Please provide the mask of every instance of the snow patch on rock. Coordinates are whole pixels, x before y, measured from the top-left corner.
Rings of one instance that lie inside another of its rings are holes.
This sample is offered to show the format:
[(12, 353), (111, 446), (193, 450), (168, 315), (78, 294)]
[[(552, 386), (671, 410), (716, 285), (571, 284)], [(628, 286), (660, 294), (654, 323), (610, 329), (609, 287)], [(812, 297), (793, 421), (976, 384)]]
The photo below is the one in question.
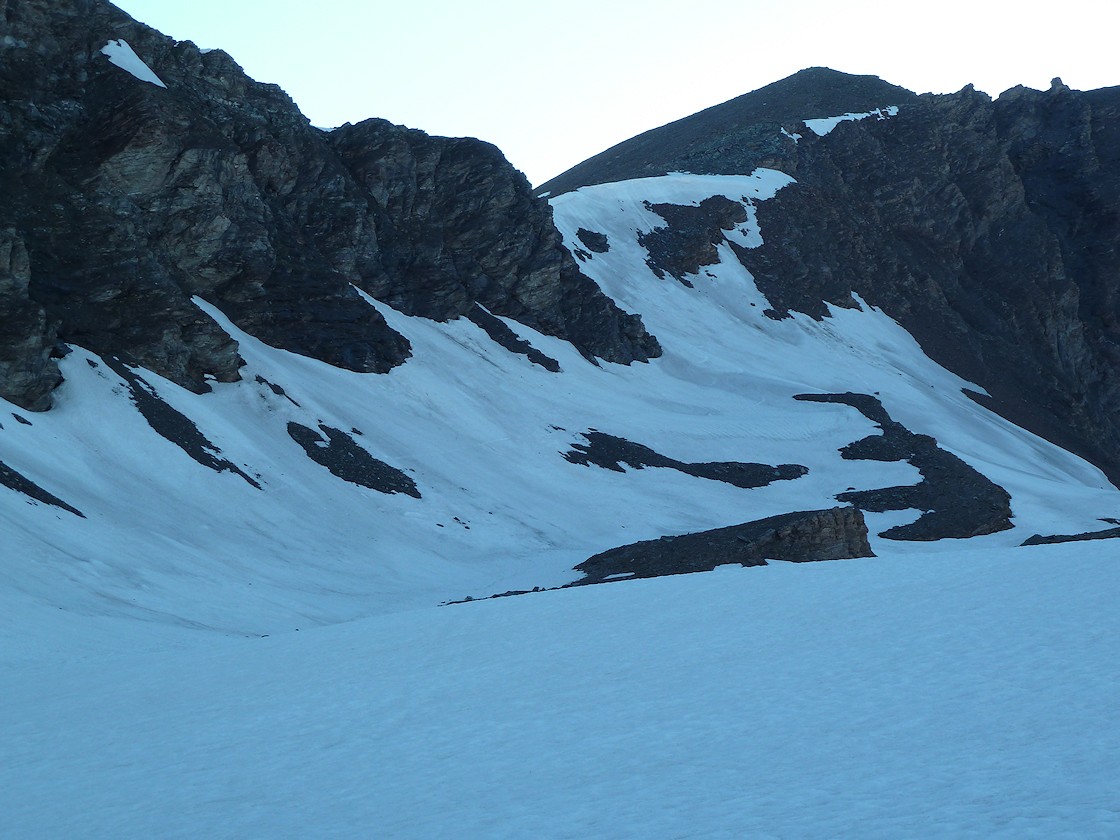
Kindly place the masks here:
[(112, 64), (126, 71), (139, 80), (164, 88), (168, 87), (135, 52), (129, 44), (123, 39), (109, 40), (100, 52), (107, 57)]
[(876, 109), (872, 111), (860, 113), (848, 113), (841, 115), (815, 119), (805, 120), (803, 124), (819, 136), (828, 135), (840, 122), (861, 120), (873, 117), (878, 120), (884, 120), (897, 115), (899, 110), (898, 106), (887, 106), (889, 107)]

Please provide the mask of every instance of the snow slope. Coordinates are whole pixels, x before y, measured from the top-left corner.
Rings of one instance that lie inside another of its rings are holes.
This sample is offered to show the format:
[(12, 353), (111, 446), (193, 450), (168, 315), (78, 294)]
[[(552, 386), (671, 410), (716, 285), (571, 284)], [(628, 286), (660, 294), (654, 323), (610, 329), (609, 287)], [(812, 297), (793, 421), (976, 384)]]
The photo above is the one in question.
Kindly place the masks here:
[[(242, 332), (206, 302), (197, 303), (242, 344), (243, 380), (194, 395), (148, 372), (138, 372), (167, 403), (191, 419), (223, 456), (260, 484), (202, 467), (146, 424), (116, 372), (78, 347), (61, 362), (66, 379), (52, 412), (31, 416), (10, 406), (0, 416), (0, 460), (85, 514), (83, 519), (0, 486), (0, 525), (5, 537), (0, 568), (0, 654), (20, 658), (26, 642), (23, 616), (61, 611), (106, 621), (124, 617), (153, 625), (260, 634), (333, 623), (470, 596), (565, 583), (577, 577), (571, 568), (593, 554), (629, 542), (834, 505), (837, 492), (917, 482), (918, 471), (907, 464), (843, 460), (837, 450), (876, 428), (850, 406), (797, 403), (796, 393), (853, 391), (878, 395), (891, 415), (915, 432), (928, 434), (1011, 493), (1016, 529), (971, 541), (979, 548), (1017, 545), (1030, 535), (1097, 530), (1120, 512), (1120, 496), (1094, 467), (983, 410), (960, 392), (968, 384), (933, 363), (895, 322), (873, 308), (839, 309), (821, 323), (801, 316), (777, 322), (761, 315), (767, 303), (725, 243), (719, 264), (703, 268), (692, 288), (652, 273), (637, 235), (664, 224), (646, 202), (693, 204), (716, 193), (744, 203), (748, 220), (728, 235), (747, 248), (762, 242), (753, 208), (791, 180), (781, 173), (763, 170), (743, 177), (678, 175), (586, 188), (554, 200), (556, 220), (573, 250), (580, 226), (606, 234), (611, 250), (586, 259), (582, 268), (628, 311), (639, 312), (666, 352), (649, 365), (590, 364), (569, 345), (509, 321), (510, 328), (563, 366), (556, 375), (497, 345), (466, 318), (444, 324), (404, 315), (371, 301), (413, 346), (414, 358), (385, 376), (353, 373), (267, 346)], [(616, 472), (568, 463), (562, 456), (589, 428), (626, 438), (682, 461), (743, 461), (803, 464), (808, 475), (750, 491), (661, 468)], [(346, 483), (312, 461), (287, 434), (288, 422), (350, 430), (359, 446), (414, 479), (422, 497), (391, 495)], [(937, 543), (888, 546), (893, 554), (932, 555), (953, 547)], [(905, 512), (869, 516), (874, 534), (919, 515)], [(88, 644), (80, 620), (69, 645)]]
[[(267, 638), (225, 638), (196, 634), (192, 646), (58, 663), (51, 657), (10, 669), (0, 699), (0, 834), (7, 838), (342, 838), (347, 837), (758, 838), (1108, 838), (1120, 835), (1120, 674), (1120, 587), (1115, 550), (1102, 543), (978, 551), (962, 547), (921, 559), (901, 557), (744, 569), (587, 587), (407, 612)], [(151, 628), (133, 621), (133, 635), (142, 645)]]

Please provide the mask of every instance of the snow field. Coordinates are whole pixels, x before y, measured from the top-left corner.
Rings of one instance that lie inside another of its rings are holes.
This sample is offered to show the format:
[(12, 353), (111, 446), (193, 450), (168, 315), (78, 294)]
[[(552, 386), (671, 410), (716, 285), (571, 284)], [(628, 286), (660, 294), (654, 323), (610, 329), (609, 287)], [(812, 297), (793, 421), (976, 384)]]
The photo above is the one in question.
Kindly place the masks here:
[(741, 569), (574, 589), (413, 611), (255, 640), (197, 636), (192, 647), (22, 667), (0, 696), (0, 738), (6, 747), (0, 779), (0, 823), (5, 837), (481, 837), (602, 838), (739, 837), (820, 838), (1111, 837), (1120, 832), (1119, 624), (1114, 550), (1103, 544), (980, 551), (961, 549), (917, 560), (892, 558)]

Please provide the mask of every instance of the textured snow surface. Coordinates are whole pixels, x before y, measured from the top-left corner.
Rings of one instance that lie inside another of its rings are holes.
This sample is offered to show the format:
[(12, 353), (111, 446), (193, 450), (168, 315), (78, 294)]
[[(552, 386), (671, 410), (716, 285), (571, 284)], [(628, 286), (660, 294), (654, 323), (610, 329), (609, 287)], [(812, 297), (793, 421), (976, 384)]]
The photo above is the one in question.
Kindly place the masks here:
[[(35, 621), (36, 660), (8, 669), (0, 697), (0, 833), (7, 838), (290, 837), (779, 838), (1107, 838), (1120, 836), (1120, 611), (1116, 548), (1097, 544), (950, 552), (917, 560), (906, 556), (749, 569), (723, 567), (712, 573), (596, 586), (403, 613), (265, 638), (218, 638), (199, 633), (152, 653), (61, 658), (47, 649), (64, 616), (57, 612)], [(150, 645), (150, 626), (133, 621), (128, 631), (138, 647)]]
[(865, 119), (873, 117), (880, 121), (896, 115), (899, 110), (898, 106), (890, 106), (885, 108), (877, 109), (869, 112), (857, 113), (847, 113), (842, 115), (824, 118), (805, 120), (803, 124), (819, 136), (824, 136), (831, 132), (839, 123), (846, 121), (852, 121)]
[(166, 84), (160, 79), (134, 51), (130, 45), (124, 39), (111, 40), (99, 51), (108, 57), (110, 63), (126, 71), (139, 80), (161, 87), (166, 88)]

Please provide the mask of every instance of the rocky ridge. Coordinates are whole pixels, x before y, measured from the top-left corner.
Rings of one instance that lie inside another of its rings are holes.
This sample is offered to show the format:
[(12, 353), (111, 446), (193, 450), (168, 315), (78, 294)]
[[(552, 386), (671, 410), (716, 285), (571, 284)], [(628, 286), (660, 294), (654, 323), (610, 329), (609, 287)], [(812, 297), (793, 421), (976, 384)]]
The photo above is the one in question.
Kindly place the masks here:
[[(47, 409), (60, 378), (53, 356), (68, 342), (148, 368), (194, 391), (206, 391), (206, 380), (236, 381), (241, 363), (236, 343), (190, 301), (196, 295), (219, 307), (239, 327), (273, 345), (356, 371), (385, 372), (409, 358), (409, 346), (357, 290), (410, 314), (445, 320), (467, 315), (476, 305), (574, 343), (586, 357), (626, 363), (658, 355), (657, 341), (585, 278), (561, 244), (546, 203), (533, 197), (528, 183), (491, 144), (471, 139), (436, 138), (377, 119), (327, 132), (311, 127), (282, 89), (250, 80), (228, 54), (165, 38), (102, 0), (5, 0), (0, 6), (6, 34), (0, 43), (0, 312), (0, 395), (30, 410)], [(111, 63), (101, 49), (117, 39), (125, 41), (167, 86), (158, 87)]]

